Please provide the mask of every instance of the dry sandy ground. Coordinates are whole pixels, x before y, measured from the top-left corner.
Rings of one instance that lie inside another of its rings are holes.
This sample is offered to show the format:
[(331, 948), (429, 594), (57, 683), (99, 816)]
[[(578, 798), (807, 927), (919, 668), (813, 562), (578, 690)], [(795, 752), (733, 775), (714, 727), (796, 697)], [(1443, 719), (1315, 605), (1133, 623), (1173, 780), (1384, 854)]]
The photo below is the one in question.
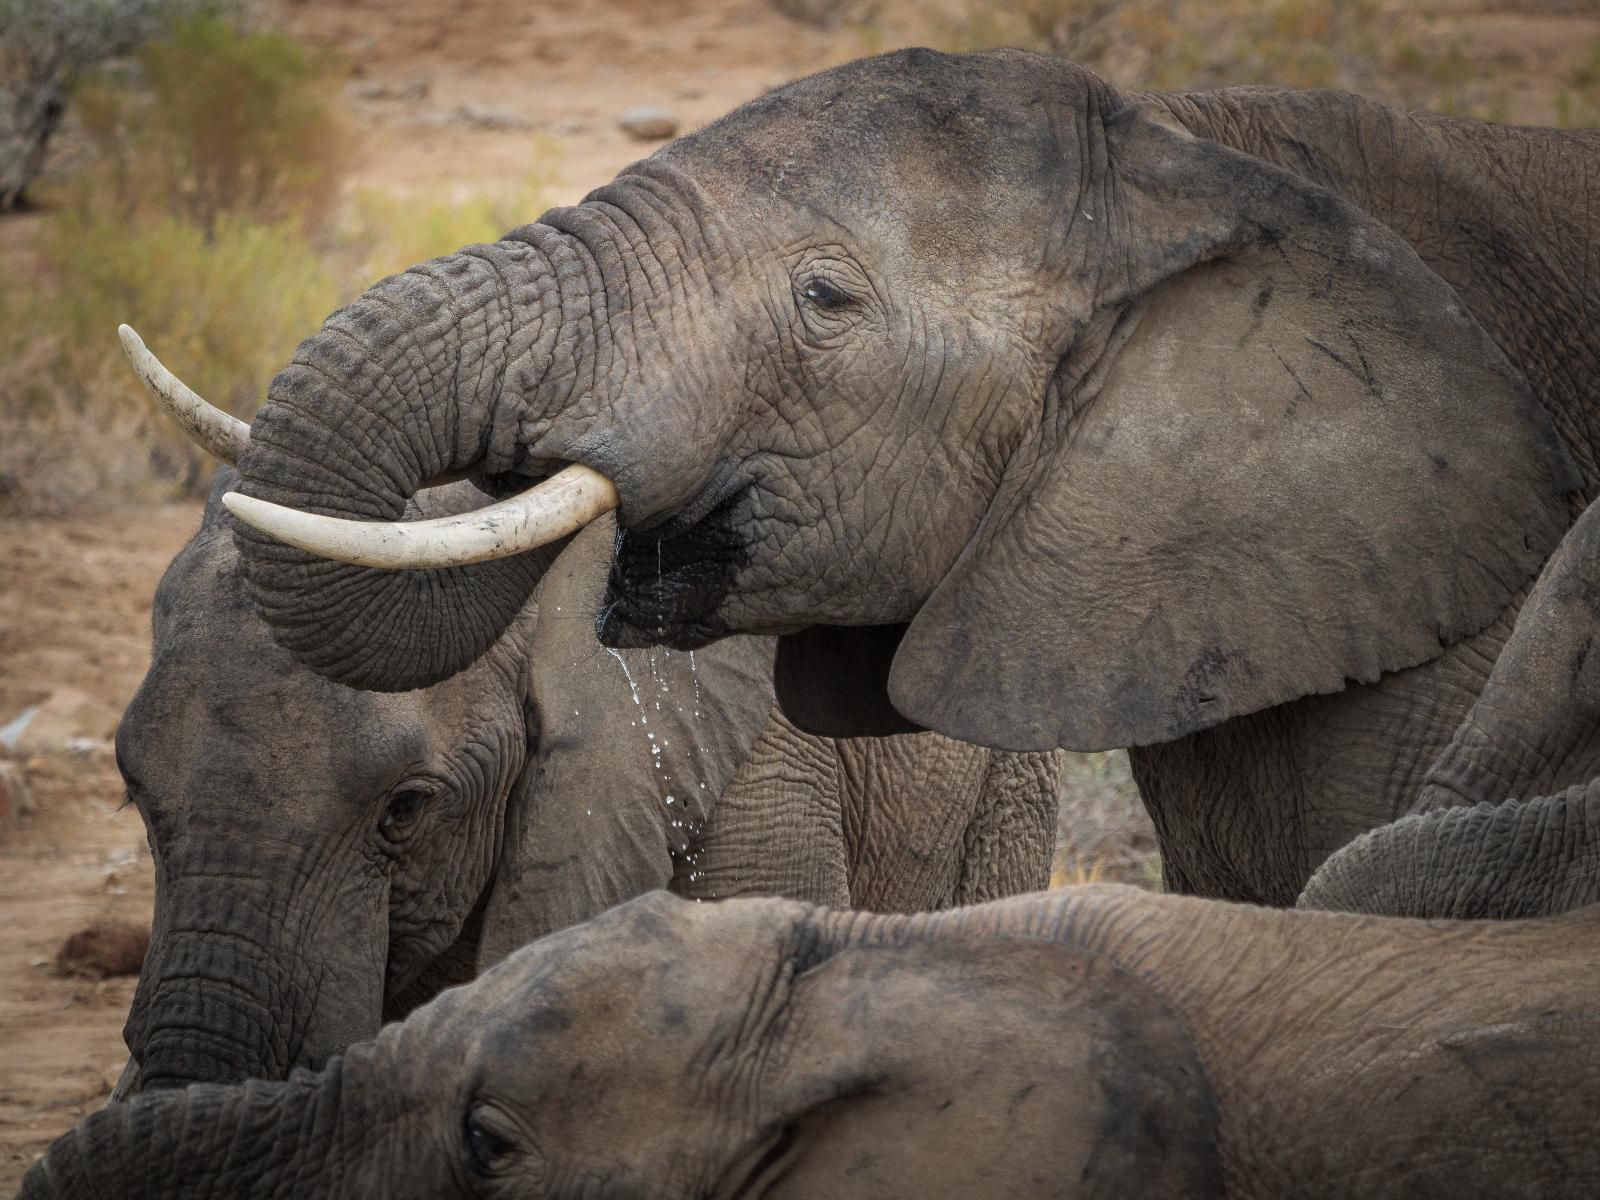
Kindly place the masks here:
[[(588, 0), (576, 5), (488, 0), (280, 0), (281, 15), (300, 36), (333, 49), (353, 65), (346, 100), (363, 145), (358, 181), (435, 194), (519, 183), (535, 171), (554, 178), (545, 191), (551, 202), (569, 202), (652, 149), (617, 130), (614, 118), (634, 104), (667, 104), (692, 128), (779, 82), (902, 40), (905, 27), (887, 22), (878, 32), (815, 30), (787, 21), (761, 0)], [(125, 1057), (119, 1031), (134, 985), (126, 979), (98, 983), (57, 978), (50, 967), (62, 939), (91, 920), (115, 916), (147, 921), (153, 895), (142, 827), (133, 810), (117, 811), (122, 792), (108, 748), (29, 761), (38, 812), (11, 831), (0, 830), (0, 1195), (9, 1195), (25, 1169), (51, 1139), (101, 1103)], [(0, 531), (0, 723), (62, 685), (76, 687), (119, 712), (135, 690), (148, 658), (149, 601), (162, 568), (198, 522), (197, 504), (117, 511), (91, 519), (5, 522)], [(1561, 42), (1570, 48), (1575, 27), (1484, 10), (1522, 8), (1518, 1), (1481, 5), (1447, 3), (1480, 24), (1484, 36), (1529, 44), (1524, 70), (1536, 73)], [(518, 127), (494, 129), (458, 116), (463, 105), (494, 110)]]
[[(91, 750), (34, 755), (25, 761), (37, 811), (0, 837), (0, 1195), (8, 1195), (41, 1149), (83, 1114), (99, 1107), (126, 1058), (120, 1032), (135, 981), (64, 979), (54, 973), (55, 953), (68, 935), (93, 921), (114, 917), (148, 923), (153, 892), (142, 824), (134, 809), (118, 811), (123, 793), (108, 744)], [(164, 566), (199, 523), (199, 504), (186, 504), (70, 521), (7, 521), (0, 528), (0, 721), (64, 686), (78, 689), (118, 712), (131, 697), (148, 662), (150, 600)]]

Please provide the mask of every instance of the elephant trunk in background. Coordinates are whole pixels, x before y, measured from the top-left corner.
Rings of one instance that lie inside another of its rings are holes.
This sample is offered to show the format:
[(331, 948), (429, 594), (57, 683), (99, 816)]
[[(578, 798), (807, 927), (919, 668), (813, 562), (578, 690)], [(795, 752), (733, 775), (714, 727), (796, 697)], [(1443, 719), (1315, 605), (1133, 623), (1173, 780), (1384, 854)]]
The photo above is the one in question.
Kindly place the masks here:
[(124, 1034), (143, 1090), (170, 1088), (194, 1082), (230, 1082), (258, 1076), (282, 1079), (293, 1066), (319, 1063), (351, 1042), (376, 1033), (382, 1021), (387, 939), (387, 893), (360, 890), (361, 875), (313, 861), (317, 856), (273, 845), (269, 830), (258, 836), (221, 839), (206, 852), (185, 854), (183, 872), (162, 889), (152, 942)]
[[(362, 1122), (348, 1119), (355, 1089), (349, 1087), (337, 1059), (318, 1075), (300, 1073), (286, 1082), (252, 1081), (240, 1087), (195, 1086), (184, 1090), (149, 1094), (94, 1114), (55, 1144), (24, 1180), (19, 1200), (84, 1200), (120, 1194), (160, 1195), (174, 1200), (219, 1195), (242, 1197), (292, 1193), (307, 1200), (339, 1194), (350, 1169), (358, 1164), (360, 1139), (371, 1134)], [(294, 1139), (280, 1136), (287, 1120), (298, 1132)]]
[(1424, 918), (1506, 919), (1556, 916), (1600, 901), (1600, 779), (1555, 795), (1417, 813), (1363, 835), (1330, 857), (1308, 882), (1298, 907)]
[[(515, 398), (525, 421), (529, 394), (540, 393), (534, 411), (563, 411), (594, 363), (595, 322), (589, 310), (589, 264), (563, 237), (546, 227), (527, 227), (518, 238), (466, 249), (383, 281), (326, 322), (273, 381), (240, 466), (249, 496), (340, 517), (395, 520), (409, 498), (430, 481), (466, 472), (490, 478), (515, 469), (537, 476), (561, 466), (561, 459), (528, 462), (518, 449), (528, 438), (503, 401)], [(386, 691), (410, 690), (452, 675), (477, 659), (501, 635), (527, 600), (554, 551), (454, 568), (397, 573), (328, 562), (241, 526), (237, 534), (251, 594), (281, 642), (319, 672), (346, 683)], [(385, 617), (332, 623), (323, 617), (336, 600)]]

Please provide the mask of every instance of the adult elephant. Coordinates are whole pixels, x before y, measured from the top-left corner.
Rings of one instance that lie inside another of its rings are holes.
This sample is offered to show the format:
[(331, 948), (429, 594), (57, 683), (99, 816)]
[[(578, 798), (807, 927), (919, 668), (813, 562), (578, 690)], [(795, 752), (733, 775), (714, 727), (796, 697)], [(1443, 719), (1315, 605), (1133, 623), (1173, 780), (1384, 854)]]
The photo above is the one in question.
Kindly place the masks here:
[(1100, 886), (1018, 898), (950, 913), (884, 918), (761, 899), (698, 907), (653, 894), (524, 948), (468, 988), (457, 989), (312, 1076), (146, 1097), (95, 1115), (55, 1143), (23, 1181), (22, 1200), (134, 1200), (146, 1197), (594, 1197), (817, 1199), (1141, 1197), (1145, 1200), (1446, 1200), (1461, 1197), (1591, 1198), (1600, 1190), (1600, 1062), (1592, 951), (1600, 910), (1537, 922), (1436, 923), (1277, 911)]
[[(607, 644), (697, 646), (734, 631), (795, 634), (778, 652), (781, 699), (814, 732), (864, 732), (915, 724), (1006, 749), (1134, 747), (1134, 769), (1160, 831), (1169, 884), (1189, 891), (1288, 904), (1329, 851), (1404, 810), (1483, 684), (1530, 581), (1600, 481), (1600, 334), (1588, 317), (1600, 268), (1600, 135), (1506, 128), (1396, 111), (1348, 95), (1248, 89), (1175, 96), (1122, 94), (1070, 63), (1005, 50), (968, 57), (912, 50), (850, 64), (783, 88), (662, 149), (574, 207), (381, 283), (304, 343), (270, 388), (236, 510), (266, 531), (239, 534), (251, 594), (281, 642), (316, 670), (361, 687), (398, 690), (470, 664), (519, 608), (528, 586), (515, 535), (548, 517), (542, 498), (511, 498), (473, 527), (411, 531), (395, 523), (414, 488), (438, 471), (470, 471), (504, 488), (562, 470), (554, 492), (618, 506), (622, 523), (599, 627)], [(439, 534), (442, 554), (406, 550)]]
[[(601, 525), (529, 560), (537, 590), (486, 654), (465, 671), (430, 688), (380, 696), (317, 677), (274, 642), (246, 598), (229, 518), (216, 499), (236, 481), (224, 470), (197, 533), (170, 565), (155, 596), (153, 662), (117, 733), (118, 764), (148, 829), (156, 867), (155, 931), (125, 1032), (132, 1064), (121, 1090), (284, 1076), (296, 1065), (313, 1065), (534, 938), (656, 887), (702, 899), (758, 893), (887, 910), (935, 908), (1043, 887), (1054, 842), (1059, 756), (999, 753), (926, 734), (836, 742), (800, 733), (774, 710), (771, 638), (731, 638), (693, 654), (659, 651), (606, 652), (595, 642), (592, 617), (613, 534)], [(246, 445), (249, 431), (188, 393), (131, 337), (135, 366), (212, 449), (231, 459)], [(430, 517), (484, 503), (477, 488), (460, 482), (421, 493), (410, 513)]]

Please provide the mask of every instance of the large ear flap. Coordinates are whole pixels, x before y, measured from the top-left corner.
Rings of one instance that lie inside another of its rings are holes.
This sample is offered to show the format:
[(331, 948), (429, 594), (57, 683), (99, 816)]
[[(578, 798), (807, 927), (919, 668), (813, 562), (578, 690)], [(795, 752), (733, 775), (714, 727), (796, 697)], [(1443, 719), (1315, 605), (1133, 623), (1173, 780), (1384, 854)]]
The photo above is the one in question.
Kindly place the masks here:
[(1036, 1195), (1047, 1179), (1057, 1195), (1077, 1197), (1220, 1195), (1222, 1184), (1216, 1145), (1217, 1104), (1189, 1036), (1151, 988), (1099, 957), (1068, 947), (1020, 939), (957, 939), (848, 948), (797, 978), (788, 1009), (763, 1048), (765, 1125), (802, 1152), (774, 1176), (771, 1198), (852, 1195)]
[(906, 719), (890, 703), (887, 691), (890, 668), (906, 626), (900, 625), (853, 627), (814, 626), (779, 638), (774, 668), (774, 687), (783, 715), (799, 729), (814, 736), (836, 738), (879, 737), (920, 731), (922, 727)]
[(749, 752), (773, 709), (771, 639), (729, 638), (691, 654), (661, 649), (613, 651), (599, 645), (594, 618), (607, 570), (615, 528), (608, 516), (579, 534), (552, 565), (534, 596), (536, 615), (525, 624), (528, 758), (506, 816), (501, 857), (485, 907), (478, 959), (480, 969), (544, 932), (581, 922), (624, 900), (670, 884), (721, 793)]
[(910, 626), (890, 676), (890, 698), (907, 717), (951, 736), (1016, 750), (1109, 748), (1167, 741), (1249, 712), (1423, 662), (1489, 623), (1559, 541), (1579, 479), (1546, 414), (1457, 296), (1397, 235), (1329, 192), (1258, 159), (1163, 126), (1130, 109), (1108, 122), (1104, 220), (1124, 239), (1104, 265), (1099, 309), (1064, 362), (1040, 440), (1013, 456), (983, 525)]

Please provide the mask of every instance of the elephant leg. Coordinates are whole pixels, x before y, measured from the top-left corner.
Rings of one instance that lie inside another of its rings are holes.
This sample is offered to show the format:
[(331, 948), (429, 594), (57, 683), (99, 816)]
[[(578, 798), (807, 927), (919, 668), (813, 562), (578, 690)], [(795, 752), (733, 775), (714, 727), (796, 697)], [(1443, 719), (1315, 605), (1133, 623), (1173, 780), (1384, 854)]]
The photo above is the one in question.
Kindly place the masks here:
[(953, 899), (956, 905), (975, 904), (1048, 887), (1055, 845), (1064, 758), (1063, 753), (1016, 753), (993, 751), (979, 797), (977, 809), (965, 835), (963, 860)]
[(716, 899), (752, 895), (774, 895), (836, 907), (850, 907), (851, 893), (838, 767), (832, 742), (800, 732), (774, 708), (768, 724), (716, 804), (697, 843), (676, 861), (672, 890), (689, 898)]
[(1311, 874), (1329, 855), (1355, 837), (1408, 811), (1429, 769), (1472, 706), (1513, 626), (1520, 595), (1489, 628), (1423, 665), (1328, 695), (1311, 697), (1242, 717), (1176, 741), (1130, 750), (1133, 773), (1158, 834), (1167, 890), (1203, 896), (1279, 906), (1293, 905)]

